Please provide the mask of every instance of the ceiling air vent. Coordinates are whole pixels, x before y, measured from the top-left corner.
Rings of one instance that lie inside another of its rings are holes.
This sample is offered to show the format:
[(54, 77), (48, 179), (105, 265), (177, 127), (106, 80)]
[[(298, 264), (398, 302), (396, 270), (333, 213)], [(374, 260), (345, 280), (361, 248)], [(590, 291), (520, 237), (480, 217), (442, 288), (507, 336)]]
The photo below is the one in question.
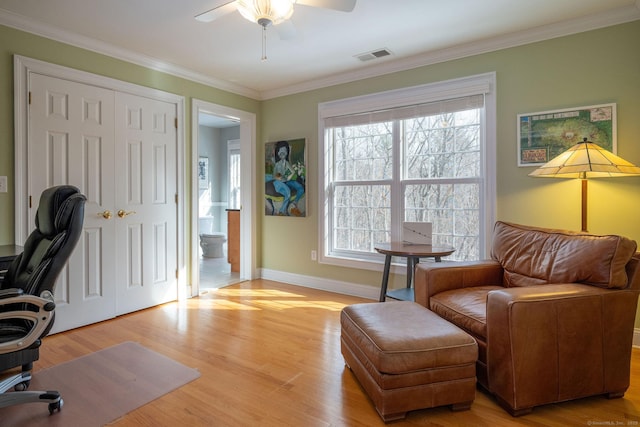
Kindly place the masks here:
[(361, 61), (364, 62), (375, 59), (380, 58), (391, 55), (391, 53), (388, 49), (384, 48), (376, 50), (357, 55), (355, 57)]

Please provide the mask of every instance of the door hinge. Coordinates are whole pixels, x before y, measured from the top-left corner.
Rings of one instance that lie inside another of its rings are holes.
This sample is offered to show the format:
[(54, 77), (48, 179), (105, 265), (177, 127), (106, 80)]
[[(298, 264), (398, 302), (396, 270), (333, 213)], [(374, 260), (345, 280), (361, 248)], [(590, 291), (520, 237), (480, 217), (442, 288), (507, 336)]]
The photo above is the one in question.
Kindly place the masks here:
[(29, 91), (28, 96), (28, 104), (31, 105), (32, 99), (32, 95), (31, 91)]
[(32, 208), (32, 196), (30, 195), (28, 199), (29, 208)]
[(174, 120), (174, 125), (177, 130), (178, 128), (178, 120), (177, 116)]
[(175, 275), (176, 279), (179, 279), (179, 276), (178, 269), (175, 270)]
[(175, 204), (178, 204), (178, 194), (176, 193), (174, 198), (175, 200)]

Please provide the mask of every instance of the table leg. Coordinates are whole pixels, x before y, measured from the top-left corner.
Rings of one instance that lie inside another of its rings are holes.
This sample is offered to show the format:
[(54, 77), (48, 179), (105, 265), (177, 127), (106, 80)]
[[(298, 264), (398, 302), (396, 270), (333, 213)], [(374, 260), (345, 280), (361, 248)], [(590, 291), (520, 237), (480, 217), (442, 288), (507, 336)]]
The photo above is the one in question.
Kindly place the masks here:
[(412, 282), (413, 272), (415, 264), (416, 259), (413, 257), (408, 256), (410, 257), (407, 257), (407, 263), (406, 284), (406, 288), (408, 289), (412, 287)]
[(391, 260), (392, 256), (387, 254), (385, 257), (385, 261), (383, 274), (381, 286), (381, 290), (379, 298), (379, 302), (384, 302), (386, 298), (386, 294), (387, 290), (389, 276)]

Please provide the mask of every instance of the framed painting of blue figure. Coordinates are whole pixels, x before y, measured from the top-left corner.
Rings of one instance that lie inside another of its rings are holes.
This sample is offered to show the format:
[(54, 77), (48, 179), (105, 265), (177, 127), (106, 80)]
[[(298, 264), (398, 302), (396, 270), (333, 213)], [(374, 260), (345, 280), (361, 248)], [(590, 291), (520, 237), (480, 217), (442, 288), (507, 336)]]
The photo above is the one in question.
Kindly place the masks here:
[(306, 205), (306, 191), (307, 187), (306, 176), (306, 142), (305, 138), (267, 142), (265, 148), (265, 214), (271, 216), (305, 217), (307, 212)]

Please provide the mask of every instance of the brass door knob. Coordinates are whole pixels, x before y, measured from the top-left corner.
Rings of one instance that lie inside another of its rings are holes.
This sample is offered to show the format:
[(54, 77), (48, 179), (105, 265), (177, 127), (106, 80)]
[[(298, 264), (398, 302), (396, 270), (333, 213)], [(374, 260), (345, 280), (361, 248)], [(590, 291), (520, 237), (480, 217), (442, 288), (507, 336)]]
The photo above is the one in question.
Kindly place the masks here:
[(105, 219), (111, 219), (112, 215), (111, 211), (107, 210), (104, 211), (104, 212), (96, 214), (99, 216), (101, 216)]
[(135, 211), (131, 211), (127, 212), (121, 209), (117, 212), (118, 217), (123, 218), (129, 215), (131, 215), (136, 213)]

